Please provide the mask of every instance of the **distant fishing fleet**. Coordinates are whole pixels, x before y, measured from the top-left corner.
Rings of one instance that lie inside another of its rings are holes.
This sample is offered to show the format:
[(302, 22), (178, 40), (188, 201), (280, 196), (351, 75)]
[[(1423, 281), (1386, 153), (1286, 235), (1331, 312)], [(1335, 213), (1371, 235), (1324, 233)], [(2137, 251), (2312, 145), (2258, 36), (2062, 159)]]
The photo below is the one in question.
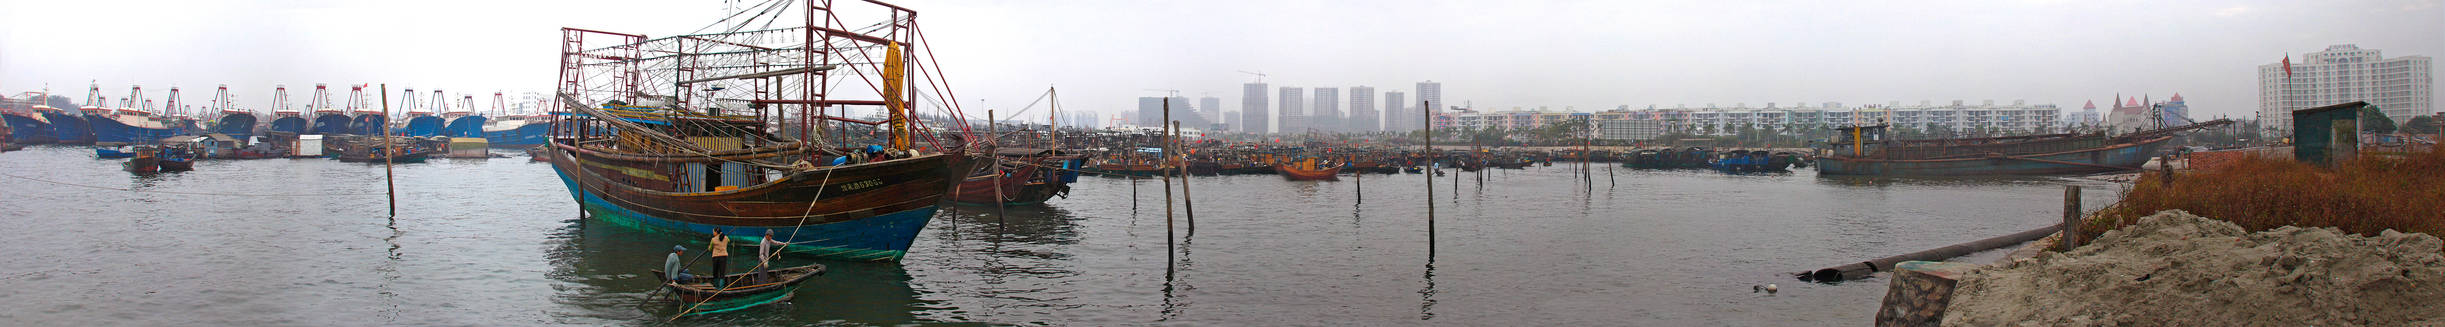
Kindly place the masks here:
[[(36, 95), (32, 105), (21, 110), (0, 110), (0, 118), (6, 121), (8, 141), (13, 145), (45, 145), (97, 146), (96, 157), (108, 158), (138, 152), (188, 155), (195, 159), (235, 159), (332, 156), (346, 154), (344, 142), (325, 142), (355, 136), (392, 136), (433, 140), (426, 150), (437, 154), (452, 145), (494, 147), (532, 147), (541, 145), (549, 131), (543, 115), (513, 112), (502, 93), (495, 92), (491, 111), (476, 111), (474, 95), (463, 95), (454, 102), (443, 91), (435, 90), (422, 102), (413, 89), (405, 89), (396, 110), (405, 114), (398, 118), (387, 117), (363, 85), (352, 85), (346, 102), (333, 103), (328, 85), (317, 83), (303, 110), (292, 105), (286, 85), (275, 86), (271, 111), (263, 112), (237, 106), (227, 85), (219, 86), (210, 102), (198, 110), (184, 101), (178, 88), (172, 86), (156, 107), (155, 99), (146, 97), (142, 86), (130, 86), (127, 94), (114, 100), (103, 94), (98, 82), (90, 86), (83, 105), (72, 111), (48, 105), (50, 97), (47, 91)], [(141, 151), (127, 147), (172, 148), (177, 151)], [(408, 146), (375, 148), (393, 151), (408, 151)]]

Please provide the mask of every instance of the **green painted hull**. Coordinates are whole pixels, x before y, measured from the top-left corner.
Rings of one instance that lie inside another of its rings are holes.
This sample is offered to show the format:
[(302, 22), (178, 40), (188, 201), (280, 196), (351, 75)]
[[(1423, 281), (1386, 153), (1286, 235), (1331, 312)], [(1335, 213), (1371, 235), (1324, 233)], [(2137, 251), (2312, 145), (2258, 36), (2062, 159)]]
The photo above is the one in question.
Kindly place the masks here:
[(721, 297), (708, 300), (704, 299), (689, 299), (683, 298), (679, 304), (681, 308), (686, 310), (690, 316), (728, 312), (751, 308), (786, 300), (793, 297), (801, 286), (793, 284), (774, 291), (743, 295)]

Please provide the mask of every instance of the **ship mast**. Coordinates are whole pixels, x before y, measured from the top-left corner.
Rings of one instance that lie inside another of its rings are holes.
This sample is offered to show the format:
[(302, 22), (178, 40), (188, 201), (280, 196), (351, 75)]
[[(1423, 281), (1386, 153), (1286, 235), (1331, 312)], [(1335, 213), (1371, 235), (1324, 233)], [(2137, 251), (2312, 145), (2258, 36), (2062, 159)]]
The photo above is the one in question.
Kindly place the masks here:
[[(172, 86), (164, 102), (165, 106), (161, 109), (167, 118), (187, 118), (187, 112), (181, 108), (182, 102), (179, 100), (180, 96), (180, 91), (178, 87)], [(149, 100), (147, 104), (147, 109), (151, 110)]]
[(352, 85), (348, 101), (345, 105), (348, 112), (352, 114), (369, 114), (370, 107), (367, 103), (367, 98), (364, 94), (363, 85)]
[[(217, 86), (215, 94), (211, 104), (213, 112), (217, 112), (220, 115), (224, 116), (235, 113), (234, 105), (231, 103), (232, 99), (226, 84), (221, 84)], [(284, 97), (276, 93), (274, 107), (278, 108)], [(284, 91), (284, 87), (276, 87), (276, 92)]]

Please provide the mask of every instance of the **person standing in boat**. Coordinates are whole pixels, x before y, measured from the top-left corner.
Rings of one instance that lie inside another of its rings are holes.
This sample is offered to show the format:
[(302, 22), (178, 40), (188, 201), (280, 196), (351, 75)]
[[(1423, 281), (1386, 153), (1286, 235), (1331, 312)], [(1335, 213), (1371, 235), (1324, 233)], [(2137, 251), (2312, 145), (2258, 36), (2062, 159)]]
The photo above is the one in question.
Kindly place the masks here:
[(685, 272), (685, 265), (681, 258), (686, 250), (683, 246), (675, 245), (672, 252), (666, 258), (664, 269), (668, 278), (668, 282), (679, 283), (684, 283), (694, 278), (693, 276)]
[(728, 282), (727, 277), (726, 260), (729, 254), (727, 249), (730, 245), (730, 241), (728, 237), (717, 230), (709, 243), (710, 258), (712, 265), (712, 275), (714, 280), (713, 285), (717, 287), (727, 287)]
[(787, 245), (779, 241), (774, 238), (773, 231), (768, 229), (764, 231), (764, 234), (757, 247), (759, 259), (759, 263), (755, 272), (758, 282), (766, 282), (769, 277), (768, 273), (772, 267), (770, 262), (776, 253), (774, 251)]

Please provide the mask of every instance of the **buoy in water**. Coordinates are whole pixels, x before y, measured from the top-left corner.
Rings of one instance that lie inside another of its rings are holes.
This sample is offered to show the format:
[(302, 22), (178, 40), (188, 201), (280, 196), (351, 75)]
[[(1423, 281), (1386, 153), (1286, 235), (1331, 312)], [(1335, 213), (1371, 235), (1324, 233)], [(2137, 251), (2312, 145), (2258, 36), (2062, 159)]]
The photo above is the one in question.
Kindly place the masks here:
[(1759, 292), (1761, 291), (1769, 294), (1773, 294), (1779, 292), (1779, 287), (1775, 284), (1766, 284), (1762, 285), (1753, 285), (1753, 293)]

